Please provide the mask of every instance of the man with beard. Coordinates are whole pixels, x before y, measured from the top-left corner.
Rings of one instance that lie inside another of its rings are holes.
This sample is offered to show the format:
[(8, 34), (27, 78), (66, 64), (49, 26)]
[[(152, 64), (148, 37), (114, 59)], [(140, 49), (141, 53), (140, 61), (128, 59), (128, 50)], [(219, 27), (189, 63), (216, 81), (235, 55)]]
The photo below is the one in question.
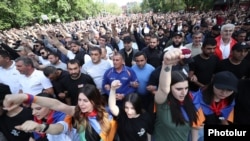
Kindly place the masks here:
[(205, 39), (201, 48), (202, 49), (202, 53), (197, 55), (193, 57), (193, 62), (189, 64), (189, 77), (190, 83), (189, 87), (191, 91), (196, 91), (200, 88), (202, 88), (204, 87), (211, 82), (211, 79), (215, 71), (216, 67), (216, 66), (219, 61), (218, 57), (215, 56), (214, 53), (216, 45), (216, 40), (213, 38), (207, 38), (209, 39)]
[(250, 75), (250, 64), (245, 58), (247, 55), (250, 48), (250, 46), (245, 42), (238, 42), (232, 47), (231, 56), (228, 58), (220, 61), (217, 66), (216, 71), (216, 72), (225, 71), (229, 71), (233, 73), (238, 79), (244, 79), (249, 77)]
[(80, 61), (76, 59), (72, 59), (68, 61), (67, 65), (67, 69), (69, 73), (61, 82), (65, 82), (63, 83), (62, 84), (63, 88), (66, 93), (66, 103), (69, 105), (77, 105), (78, 95), (78, 89), (83, 87), (87, 84), (91, 84), (96, 86), (96, 85), (93, 80), (92, 77), (86, 74), (81, 73), (81, 68)]
[(53, 52), (52, 52), (48, 55), (48, 59), (50, 62), (49, 66), (54, 66), (55, 68), (59, 68), (66, 71), (67, 69), (67, 65), (61, 61), (58, 54)]
[(155, 69), (156, 68), (161, 65), (161, 59), (162, 51), (158, 49), (159, 41), (158, 37), (154, 35), (150, 37), (150, 42), (149, 46), (141, 50), (146, 54), (147, 59), (147, 63), (152, 65)]
[(50, 53), (49, 49), (45, 48), (43, 48), (39, 51), (41, 55), (42, 56), (38, 56), (38, 60), (40, 64), (45, 65), (49, 65), (50, 63), (48, 59), (48, 56)]
[(163, 52), (169, 51), (170, 50), (174, 48), (183, 48), (183, 43), (182, 45), (183, 41), (183, 33), (181, 32), (175, 32), (174, 34), (173, 32), (172, 41), (172, 45), (165, 48)]
[(163, 50), (166, 46), (166, 45), (169, 40), (170, 39), (165, 36), (165, 29), (161, 27), (157, 30), (159, 31), (157, 33), (159, 40), (159, 48), (162, 52)]
[(125, 36), (123, 40), (124, 44), (124, 48), (119, 51), (119, 53), (123, 56), (125, 63), (126, 66), (130, 67), (135, 64), (134, 57), (134, 55), (139, 51), (136, 49), (132, 48), (132, 40), (130, 36), (126, 36), (126, 38)]

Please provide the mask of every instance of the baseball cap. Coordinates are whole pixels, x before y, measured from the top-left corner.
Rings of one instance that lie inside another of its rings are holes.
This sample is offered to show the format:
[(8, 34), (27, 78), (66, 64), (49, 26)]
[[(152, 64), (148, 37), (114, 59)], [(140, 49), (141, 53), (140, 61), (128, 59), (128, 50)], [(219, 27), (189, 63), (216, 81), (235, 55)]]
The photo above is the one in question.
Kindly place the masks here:
[(192, 28), (195, 30), (196, 30), (200, 29), (200, 25), (196, 25)]
[(182, 32), (174, 32), (172, 37), (178, 36), (183, 37), (183, 36)]
[(235, 44), (232, 48), (232, 50), (239, 50), (246, 49), (250, 49), (250, 46), (245, 42), (239, 42)]
[(212, 28), (212, 30), (219, 31), (221, 30), (221, 26), (217, 25), (214, 25)]
[(233, 90), (235, 92), (239, 91), (238, 90), (238, 79), (232, 72), (228, 71), (222, 71), (217, 73), (216, 73), (213, 79), (213, 83), (216, 88), (220, 89)]

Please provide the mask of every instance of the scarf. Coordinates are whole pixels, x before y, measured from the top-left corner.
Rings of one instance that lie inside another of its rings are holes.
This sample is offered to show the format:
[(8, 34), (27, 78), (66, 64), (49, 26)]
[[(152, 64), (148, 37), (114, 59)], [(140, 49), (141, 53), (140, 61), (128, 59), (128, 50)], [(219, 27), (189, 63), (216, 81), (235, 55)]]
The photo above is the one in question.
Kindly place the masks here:
[[(44, 123), (44, 122), (48, 123), (46, 124), (52, 124), (54, 120), (53, 119), (54, 111), (50, 111), (50, 113), (49, 113), (47, 118), (46, 121), (45, 121), (42, 119), (40, 119), (40, 120), (35, 117), (34, 116), (34, 121), (40, 124)], [(37, 134), (43, 138), (46, 136), (46, 133), (36, 132)]]
[(225, 108), (228, 104), (228, 100), (224, 99), (220, 100), (217, 104), (214, 100), (210, 106), (211, 110), (215, 113), (216, 116), (220, 116), (221, 114), (221, 110)]

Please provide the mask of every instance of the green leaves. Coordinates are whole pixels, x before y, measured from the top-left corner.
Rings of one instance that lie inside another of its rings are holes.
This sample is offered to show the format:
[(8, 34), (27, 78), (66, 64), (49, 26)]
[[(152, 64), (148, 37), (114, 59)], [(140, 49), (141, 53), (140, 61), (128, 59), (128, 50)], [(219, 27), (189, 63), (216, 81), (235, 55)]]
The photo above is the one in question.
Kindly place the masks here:
[(43, 18), (42, 20), (41, 15), (47, 15), (49, 19), (48, 18), (48, 22), (55, 22), (59, 18), (62, 22), (66, 21), (79, 20), (85, 19), (89, 17), (93, 17), (99, 14), (104, 11), (111, 13), (119, 14), (122, 12), (120, 7), (114, 5), (104, 4), (100, 2), (93, 2), (93, 0), (0, 0), (0, 14), (1, 12), (0, 21), (0, 30), (5, 29), (16, 27), (17, 28), (22, 27), (28, 24), (33, 23), (43, 23)]
[(211, 9), (213, 5), (213, 0), (143, 0), (142, 5), (141, 3), (142, 11), (147, 11), (152, 10), (155, 12), (163, 12), (176, 11), (188, 9), (190, 7), (194, 7), (198, 10), (200, 10)]

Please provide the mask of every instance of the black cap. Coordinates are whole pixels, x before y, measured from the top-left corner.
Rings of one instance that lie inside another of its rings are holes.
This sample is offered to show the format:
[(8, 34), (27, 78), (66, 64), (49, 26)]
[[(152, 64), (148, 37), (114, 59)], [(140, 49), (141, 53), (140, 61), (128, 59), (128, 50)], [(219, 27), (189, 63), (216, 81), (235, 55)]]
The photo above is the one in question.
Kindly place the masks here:
[(183, 37), (183, 33), (181, 32), (174, 32), (172, 37), (178, 36)]
[(74, 40), (70, 41), (70, 44), (72, 44), (72, 43), (77, 45), (80, 46), (83, 44), (77, 40)]
[(221, 26), (217, 25), (214, 25), (212, 28), (212, 30), (219, 31), (221, 30)]
[(250, 46), (245, 42), (239, 42), (235, 44), (232, 48), (232, 50), (239, 50), (246, 49), (250, 49)]
[(213, 83), (216, 88), (226, 90), (234, 90), (232, 91), (236, 92), (239, 90), (237, 89), (238, 85), (238, 79), (232, 72), (228, 71), (222, 71), (217, 73), (216, 73), (213, 79)]
[(200, 29), (200, 25), (196, 25), (192, 28), (197, 30)]

